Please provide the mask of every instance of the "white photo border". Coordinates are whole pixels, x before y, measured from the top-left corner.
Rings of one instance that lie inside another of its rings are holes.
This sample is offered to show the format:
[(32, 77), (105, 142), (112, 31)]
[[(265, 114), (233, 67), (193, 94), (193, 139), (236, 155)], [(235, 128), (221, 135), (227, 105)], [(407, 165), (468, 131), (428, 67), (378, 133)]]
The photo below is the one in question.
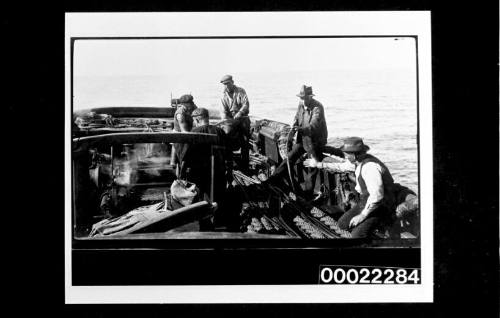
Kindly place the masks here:
[[(72, 304), (95, 303), (357, 303), (406, 303), (433, 302), (434, 285), (433, 254), (433, 167), (432, 122), (431, 28), (430, 11), (346, 11), (342, 12), (216, 12), (212, 13), (190, 12), (150, 13), (66, 13), (65, 24), (65, 217), (65, 302)], [(421, 216), (421, 284), (415, 285), (256, 285), (166, 286), (72, 286), (71, 181), (71, 92), (71, 48), (72, 38), (93, 37), (202, 37), (232, 37), (271, 36), (281, 37), (294, 36), (321, 36), (344, 37), (377, 36), (412, 36), (416, 38), (418, 66), (417, 75), (418, 138), (419, 148), (419, 193)]]

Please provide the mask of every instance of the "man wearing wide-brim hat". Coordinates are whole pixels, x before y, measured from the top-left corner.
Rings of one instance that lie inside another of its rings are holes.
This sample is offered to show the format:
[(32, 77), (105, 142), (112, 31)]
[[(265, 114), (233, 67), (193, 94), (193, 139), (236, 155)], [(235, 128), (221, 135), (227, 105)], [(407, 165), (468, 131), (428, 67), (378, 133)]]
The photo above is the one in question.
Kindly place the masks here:
[(221, 115), (222, 120), (234, 120), (233, 127), (239, 131), (239, 140), (241, 151), (241, 169), (245, 171), (248, 167), (249, 159), (249, 145), (250, 131), (249, 106), (249, 100), (245, 90), (241, 87), (235, 85), (232, 75), (226, 75), (221, 78), (220, 82), (224, 87), (223, 96), (221, 102), (222, 106)]
[[(355, 166), (356, 190), (360, 195), (360, 200), (358, 204), (343, 214), (338, 221), (338, 224), (341, 229), (350, 230), (353, 238), (363, 238), (369, 236), (377, 226), (384, 222), (390, 222), (394, 215), (396, 202), (394, 181), (388, 168), (377, 158), (367, 152), (370, 148), (364, 144), (362, 138), (356, 137), (349, 137), (344, 140), (343, 145), (339, 148), (343, 152), (346, 159)], [(303, 165), (313, 168), (335, 170), (339, 170), (339, 164), (331, 163), (318, 162), (314, 160), (306, 160)]]
[[(289, 152), (287, 159), (291, 167), (297, 163), (301, 156), (307, 152), (313, 158), (321, 162), (323, 155), (323, 149), (327, 142), (328, 134), (323, 105), (313, 97), (314, 95), (311, 86), (302, 85), (300, 91), (297, 95), (301, 100), (299, 103), (292, 126), (292, 133), (296, 131), (297, 133), (296, 143)], [(279, 176), (284, 176), (288, 167), (285, 159), (277, 168), (271, 180), (272, 183)], [(289, 173), (293, 174), (293, 168), (291, 168)]]

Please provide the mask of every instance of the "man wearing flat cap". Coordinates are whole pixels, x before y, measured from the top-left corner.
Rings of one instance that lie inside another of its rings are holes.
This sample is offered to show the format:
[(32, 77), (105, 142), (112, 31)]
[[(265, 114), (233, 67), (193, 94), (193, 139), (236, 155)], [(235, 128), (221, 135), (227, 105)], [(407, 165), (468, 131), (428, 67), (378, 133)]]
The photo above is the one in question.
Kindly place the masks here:
[(222, 120), (235, 120), (234, 127), (240, 131), (240, 138), (242, 162), (242, 170), (246, 170), (248, 168), (249, 156), (249, 146), (248, 144), (250, 136), (250, 120), (248, 116), (249, 114), (249, 102), (248, 97), (244, 89), (235, 85), (231, 75), (226, 75), (221, 78), (220, 82), (223, 84), (224, 88), (223, 96), (221, 102), (222, 106), (221, 115)]
[[(176, 110), (174, 117), (174, 131), (181, 132), (189, 132), (193, 127), (193, 119), (191, 115), (192, 113), (197, 107), (193, 101), (193, 96), (189, 94), (185, 94), (187, 95), (182, 95), (179, 99), (180, 106)], [(185, 151), (184, 148), (184, 144), (178, 143), (174, 143), (174, 159), (173, 163), (181, 163)]]
[[(323, 157), (323, 149), (327, 142), (327, 138), (328, 134), (323, 105), (312, 97), (316, 95), (314, 95), (310, 86), (302, 85), (300, 92), (297, 96), (301, 99), (292, 125), (292, 133), (296, 131), (297, 135), (296, 142), (289, 153), (287, 159), (290, 165), (290, 174), (293, 174), (293, 167), (304, 153), (308, 153), (314, 159), (321, 161)], [(284, 176), (288, 168), (285, 159), (277, 168), (270, 182), (275, 181), (278, 176)]]
[[(389, 169), (377, 158), (367, 153), (370, 148), (364, 144), (362, 139), (358, 137), (350, 137), (345, 139), (340, 149), (343, 152), (346, 159), (355, 166), (356, 190), (360, 195), (359, 203), (342, 215), (338, 221), (339, 227), (345, 230), (351, 229), (352, 238), (364, 238), (371, 234), (374, 228), (384, 222), (389, 222), (393, 218), (396, 204), (395, 191), (395, 185)], [(328, 163), (318, 162), (314, 160), (307, 160), (304, 164), (309, 167), (324, 168), (331, 170), (338, 170), (340, 165), (333, 163)]]

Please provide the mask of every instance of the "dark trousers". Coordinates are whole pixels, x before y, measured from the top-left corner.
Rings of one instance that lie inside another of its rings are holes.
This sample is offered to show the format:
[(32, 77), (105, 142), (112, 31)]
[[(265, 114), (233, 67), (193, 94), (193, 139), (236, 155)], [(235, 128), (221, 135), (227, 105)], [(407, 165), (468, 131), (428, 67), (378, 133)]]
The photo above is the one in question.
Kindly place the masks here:
[[(353, 238), (365, 238), (369, 236), (373, 231), (377, 227), (385, 222), (389, 221), (390, 215), (389, 210), (384, 206), (379, 206), (378, 208), (371, 212), (367, 218), (361, 223), (352, 229), (351, 234)], [(353, 208), (346, 212), (339, 218), (338, 223), (339, 227), (344, 230), (350, 230), (349, 225), (352, 218), (361, 213), (363, 209), (363, 205), (357, 205), (353, 207)]]
[(245, 172), (248, 172), (249, 164), (249, 154), (250, 146), (249, 148), (250, 130), (250, 120), (248, 117), (244, 117), (240, 119), (239, 127), (240, 131), (241, 158), (241, 170)]
[[(292, 178), (294, 183), (295, 189), (300, 189), (300, 186), (295, 186), (296, 180), (294, 176), (294, 166), (301, 163), (301, 159), (302, 155), (306, 153), (306, 151), (301, 143), (296, 143), (298, 144), (294, 144), (291, 150), (288, 154), (288, 158), (287, 158), (290, 163), (290, 167)], [(275, 180), (281, 177), (284, 178), (286, 177), (288, 180), (288, 172), (287, 161), (284, 159), (276, 169), (272, 177)], [(307, 152), (308, 153), (319, 161), (321, 161), (323, 157), (320, 147), (317, 147)]]
[(248, 136), (242, 136), (241, 145), (241, 157), (240, 168), (244, 173), (248, 172), (249, 168), (249, 151), (250, 149), (249, 144), (249, 140)]
[[(200, 231), (213, 231), (215, 223), (217, 223), (222, 218), (220, 214), (224, 211), (225, 207), (224, 202), (224, 196), (226, 192), (226, 185), (225, 172), (217, 167), (215, 167), (213, 196), (214, 195), (213, 201), (218, 203), (218, 208), (213, 217), (205, 218), (199, 221)], [(206, 195), (209, 198), (211, 189), (211, 166), (205, 165), (203, 166), (190, 168), (186, 176), (188, 180), (196, 184), (200, 191), (201, 199), (204, 200)]]
[[(288, 154), (288, 160), (290, 163), (291, 168), (295, 165), (299, 158), (306, 152), (303, 147), (302, 144), (295, 144), (292, 148), (290, 152)], [(287, 163), (284, 159), (276, 169), (274, 173), (274, 175), (279, 176), (284, 176), (287, 172)]]

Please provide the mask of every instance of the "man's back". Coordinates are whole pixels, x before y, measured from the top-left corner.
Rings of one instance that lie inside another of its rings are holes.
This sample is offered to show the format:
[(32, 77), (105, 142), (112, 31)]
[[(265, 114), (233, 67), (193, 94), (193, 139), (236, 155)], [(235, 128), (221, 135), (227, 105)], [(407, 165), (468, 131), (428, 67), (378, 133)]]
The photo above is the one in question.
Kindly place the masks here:
[[(205, 158), (210, 158), (212, 153), (211, 149), (211, 145), (203, 144), (196, 145), (190, 145), (189, 156), (186, 160), (191, 160), (196, 162), (200, 162), (207, 163)], [(217, 135), (217, 142), (216, 147), (226, 147), (226, 135), (224, 131), (220, 128), (216, 126), (210, 125), (202, 125), (204, 126), (199, 126), (192, 129), (192, 132), (201, 133), (213, 134)], [(225, 153), (223, 148), (214, 150), (216, 165), (220, 160), (223, 163)]]
[(205, 144), (191, 144), (187, 146), (183, 160), (181, 176), (198, 185), (201, 190), (208, 194), (209, 188), (211, 181), (211, 166), (212, 146), (214, 157), (214, 184), (215, 186), (214, 193), (216, 197), (224, 191), (225, 185), (226, 161), (230, 159), (230, 152), (226, 147), (226, 137), (224, 132), (221, 128), (211, 125), (204, 125), (193, 128), (192, 132), (201, 133), (214, 134), (218, 136), (217, 144), (213, 145)]

